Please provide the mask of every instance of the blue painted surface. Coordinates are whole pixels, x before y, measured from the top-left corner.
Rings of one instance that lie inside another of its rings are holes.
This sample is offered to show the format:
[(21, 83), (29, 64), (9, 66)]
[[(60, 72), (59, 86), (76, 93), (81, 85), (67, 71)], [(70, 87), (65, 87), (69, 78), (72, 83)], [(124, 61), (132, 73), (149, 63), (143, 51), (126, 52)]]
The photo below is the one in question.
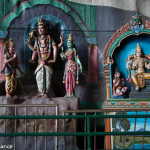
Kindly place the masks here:
[[(112, 74), (114, 74), (115, 70), (116, 66), (117, 67), (121, 74), (124, 79), (127, 79), (126, 61), (126, 60), (129, 55), (135, 54), (136, 47), (137, 43), (139, 43), (141, 48), (144, 55), (146, 55), (150, 54), (150, 35), (146, 34), (142, 34), (138, 36), (134, 35), (133, 35), (129, 37), (128, 37), (122, 41), (120, 45), (122, 46), (117, 47), (113, 55), (114, 61), (114, 63), (112, 67)], [(128, 87), (130, 92), (130, 88), (127, 82), (125, 81), (127, 83), (125, 83)], [(131, 77), (134, 73), (134, 70), (131, 71)]]
[(96, 44), (97, 44), (97, 39), (94, 37), (90, 37), (92, 38), (86, 38), (87, 43)]
[(5, 38), (7, 36), (8, 32), (9, 31), (0, 31), (0, 38)]
[[(36, 65), (37, 64), (33, 65), (32, 63), (32, 66), (29, 62), (29, 59), (31, 59), (31, 55), (32, 53), (27, 44), (26, 43), (26, 42), (29, 37), (29, 33), (33, 30), (37, 33), (38, 32), (37, 29), (37, 24), (38, 20), (42, 17), (40, 16), (38, 17), (36, 17), (31, 20), (25, 30), (24, 35), (24, 62), (25, 60), (24, 65), (24, 70), (32, 70), (31, 66), (35, 67)], [(51, 31), (52, 26), (53, 25), (49, 24), (52, 23), (52, 24), (54, 23), (55, 25), (59, 25), (60, 28), (64, 37), (64, 39), (67, 39), (69, 34), (69, 31), (68, 33), (66, 25), (62, 21), (51, 15), (43, 15), (41, 16), (45, 19), (48, 24)], [(68, 40), (65, 40), (64, 44), (64, 48), (65, 50), (67, 45), (66, 41)], [(34, 40), (32, 41), (31, 39), (31, 43), (34, 44)], [(50, 23), (49, 23), (48, 21), (49, 21), (51, 22)]]
[(112, 99), (124, 99), (124, 96), (120, 96), (120, 95), (116, 97), (112, 95)]
[[(142, 149), (142, 144), (134, 144), (134, 149)], [(146, 150), (150, 149), (150, 144), (143, 144), (143, 149), (148, 149)], [(133, 146), (131, 146), (130, 149), (133, 149)]]

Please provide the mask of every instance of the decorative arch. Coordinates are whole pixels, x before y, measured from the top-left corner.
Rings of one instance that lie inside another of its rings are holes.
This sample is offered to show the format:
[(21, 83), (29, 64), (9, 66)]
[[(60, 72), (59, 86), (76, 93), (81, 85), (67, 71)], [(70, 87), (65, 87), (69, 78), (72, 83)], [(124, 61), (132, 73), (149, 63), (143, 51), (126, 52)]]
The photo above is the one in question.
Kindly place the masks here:
[(146, 21), (145, 29), (143, 29), (138, 33), (137, 33), (134, 31), (130, 30), (130, 27), (128, 23), (123, 26), (118, 30), (116, 31), (112, 37), (111, 37), (106, 45), (105, 50), (104, 48), (103, 59), (103, 64), (106, 65), (108, 64), (108, 59), (106, 58), (109, 58), (107, 57), (112, 58), (112, 56), (117, 47), (119, 47), (121, 42), (126, 38), (130, 36), (137, 35), (137, 36), (144, 33), (149, 34), (150, 34), (150, 28), (149, 21)]
[(52, 0), (54, 1), (48, 0), (33, 0), (35, 1), (31, 0), (26, 0), (22, 2), (15, 6), (12, 11), (11, 11), (3, 18), (2, 23), (2, 28), (5, 30), (7, 30), (10, 25), (11, 21), (20, 15), (22, 11), (23, 11), (28, 8), (31, 8), (36, 5), (41, 4), (47, 4), (47, 5), (49, 4), (53, 6), (61, 9), (65, 11), (65, 13), (68, 13), (69, 14), (74, 18), (75, 22), (81, 29), (84, 33), (87, 38), (89, 34), (89, 31), (85, 24), (82, 21), (78, 14), (71, 8), (65, 3), (59, 0)]

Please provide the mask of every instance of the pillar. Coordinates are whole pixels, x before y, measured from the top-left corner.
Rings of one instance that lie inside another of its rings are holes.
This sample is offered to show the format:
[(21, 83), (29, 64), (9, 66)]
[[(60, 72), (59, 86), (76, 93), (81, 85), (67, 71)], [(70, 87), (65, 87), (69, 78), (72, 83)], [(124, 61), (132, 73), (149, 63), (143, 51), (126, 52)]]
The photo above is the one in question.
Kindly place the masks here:
[(98, 80), (98, 48), (96, 44), (93, 44), (89, 43), (88, 46), (88, 72), (87, 81), (90, 82), (97, 82)]

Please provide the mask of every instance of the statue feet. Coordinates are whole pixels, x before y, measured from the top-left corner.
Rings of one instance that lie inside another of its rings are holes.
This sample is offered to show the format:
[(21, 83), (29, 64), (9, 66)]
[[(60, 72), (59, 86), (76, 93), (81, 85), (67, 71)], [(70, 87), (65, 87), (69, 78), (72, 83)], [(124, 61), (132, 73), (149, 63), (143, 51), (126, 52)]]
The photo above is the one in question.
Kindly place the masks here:
[(11, 95), (7, 93), (6, 92), (6, 97), (9, 98), (11, 98)]
[(31, 60), (28, 61), (31, 63), (35, 63), (35, 61), (31, 59)]
[(34, 97), (36, 98), (41, 97), (41, 94), (39, 94)]
[(67, 98), (76, 97), (75, 95), (71, 94), (67, 94), (63, 97)]
[(139, 87), (137, 85), (135, 89), (137, 92), (139, 89)]
[(46, 94), (44, 94), (43, 98), (48, 98), (48, 95)]

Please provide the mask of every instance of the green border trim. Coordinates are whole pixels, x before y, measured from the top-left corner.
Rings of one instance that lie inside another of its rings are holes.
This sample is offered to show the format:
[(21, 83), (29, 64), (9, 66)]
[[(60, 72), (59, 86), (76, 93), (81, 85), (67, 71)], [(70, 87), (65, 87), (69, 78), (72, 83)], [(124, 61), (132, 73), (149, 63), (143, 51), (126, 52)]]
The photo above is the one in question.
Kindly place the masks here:
[(15, 9), (11, 12), (9, 12), (11, 13), (5, 16), (7, 16), (1, 26), (4, 31), (6, 31), (10, 25), (10, 24), (14, 18), (18, 17), (21, 13), (24, 10), (28, 8), (31, 8), (35, 6), (35, 5), (42, 4), (49, 4), (57, 8), (59, 8), (65, 11), (65, 13), (70, 14), (73, 18), (75, 22), (81, 29), (84, 33), (86, 37), (89, 37), (89, 32), (88, 32), (84, 29), (88, 29), (86, 27), (81, 21), (77, 13), (69, 7), (66, 3), (59, 1), (43, 0), (45, 1), (41, 0), (36, 0), (32, 1), (26, 2), (22, 4)]
[(135, 33), (135, 31), (130, 31), (126, 32), (118, 37), (113, 43), (110, 48), (107, 56), (112, 57), (112, 55), (115, 50), (118, 46), (120, 46), (121, 41), (126, 38), (133, 35), (137, 35), (137, 36), (141, 34), (150, 34), (150, 30), (148, 29), (144, 29), (142, 30), (138, 33)]

